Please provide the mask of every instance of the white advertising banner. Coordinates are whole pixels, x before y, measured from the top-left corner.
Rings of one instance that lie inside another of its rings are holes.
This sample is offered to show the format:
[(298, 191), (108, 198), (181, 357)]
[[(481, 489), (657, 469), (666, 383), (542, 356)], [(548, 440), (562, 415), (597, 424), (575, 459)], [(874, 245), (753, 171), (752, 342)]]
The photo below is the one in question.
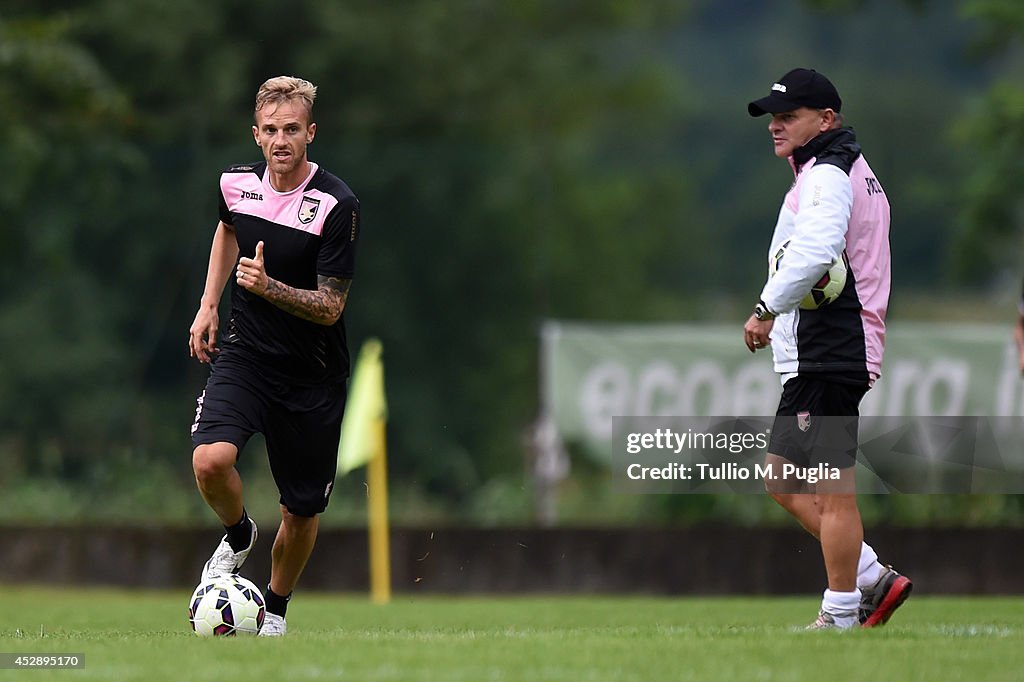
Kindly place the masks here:
[[(780, 378), (774, 373), (769, 351), (750, 354), (743, 344), (741, 325), (614, 325), (548, 321), (542, 329), (542, 406), (564, 442), (581, 444), (592, 457), (609, 464), (612, 458), (613, 417), (774, 416), (781, 390)], [(882, 377), (868, 393), (861, 406), (861, 415), (882, 418), (974, 416), (1021, 417), (1024, 413), (1024, 388), (1009, 325), (894, 323), (888, 329)]]

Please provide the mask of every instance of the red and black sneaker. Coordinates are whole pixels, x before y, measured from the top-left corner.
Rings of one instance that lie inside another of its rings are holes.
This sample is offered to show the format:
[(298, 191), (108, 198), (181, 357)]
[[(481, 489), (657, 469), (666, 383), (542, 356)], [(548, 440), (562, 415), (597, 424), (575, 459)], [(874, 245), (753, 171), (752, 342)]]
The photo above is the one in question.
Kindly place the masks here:
[(859, 620), (862, 627), (873, 627), (883, 625), (888, 622), (895, 610), (900, 607), (909, 596), (912, 590), (912, 582), (906, 577), (898, 573), (887, 565), (875, 584), (868, 588), (861, 588), (862, 596), (859, 611)]

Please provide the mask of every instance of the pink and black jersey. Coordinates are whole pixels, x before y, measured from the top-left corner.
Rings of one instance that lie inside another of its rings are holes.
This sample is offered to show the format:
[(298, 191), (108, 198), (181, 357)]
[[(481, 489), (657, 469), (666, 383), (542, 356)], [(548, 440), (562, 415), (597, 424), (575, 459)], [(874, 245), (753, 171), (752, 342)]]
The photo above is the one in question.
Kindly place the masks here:
[[(775, 370), (784, 376), (811, 375), (848, 383), (869, 384), (880, 376), (885, 338), (885, 321), (890, 290), (889, 204), (879, 181), (863, 156), (852, 130), (846, 128), (823, 133), (795, 151), (791, 160), (796, 176), (781, 208), (769, 252), (769, 260), (788, 241), (785, 258), (763, 288), (761, 297), (766, 306), (778, 315), (771, 333)], [(838, 256), (844, 252), (848, 263), (847, 283), (837, 300), (816, 310), (799, 310), (798, 303)]]
[[(318, 289), (318, 276), (352, 279), (359, 231), (359, 203), (352, 191), (343, 181), (312, 163), (310, 175), (293, 191), (279, 192), (271, 187), (265, 162), (229, 167), (220, 177), (220, 220), (234, 229), (241, 256), (253, 257), (258, 241), (264, 241), (264, 264), (268, 276), (292, 287), (311, 290)], [(326, 326), (303, 320), (239, 286), (231, 277), (231, 316), (223, 342), (225, 351), (245, 353), (293, 382), (315, 384), (343, 381), (349, 375), (349, 358), (343, 316), (334, 325)]]

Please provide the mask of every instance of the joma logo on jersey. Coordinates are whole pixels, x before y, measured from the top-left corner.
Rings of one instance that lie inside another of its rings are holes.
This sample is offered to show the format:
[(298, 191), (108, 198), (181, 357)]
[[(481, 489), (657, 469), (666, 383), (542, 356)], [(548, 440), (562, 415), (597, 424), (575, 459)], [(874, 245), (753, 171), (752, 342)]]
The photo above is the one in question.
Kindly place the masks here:
[(320, 200), (307, 197), (303, 197), (303, 198), (298, 211), (298, 219), (303, 224), (307, 224), (313, 221), (318, 211), (320, 203)]
[(241, 193), (241, 199), (243, 200), (250, 199), (259, 201), (263, 201), (263, 196), (258, 193), (246, 191), (243, 190)]

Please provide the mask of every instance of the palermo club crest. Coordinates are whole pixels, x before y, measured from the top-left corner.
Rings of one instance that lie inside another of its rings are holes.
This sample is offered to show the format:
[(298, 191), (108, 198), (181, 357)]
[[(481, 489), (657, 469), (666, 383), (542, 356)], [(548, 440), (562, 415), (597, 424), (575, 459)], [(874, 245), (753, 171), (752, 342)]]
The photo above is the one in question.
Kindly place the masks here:
[(298, 219), (303, 224), (308, 224), (313, 221), (318, 211), (320, 203), (320, 200), (307, 197), (303, 197), (303, 198), (298, 211)]

